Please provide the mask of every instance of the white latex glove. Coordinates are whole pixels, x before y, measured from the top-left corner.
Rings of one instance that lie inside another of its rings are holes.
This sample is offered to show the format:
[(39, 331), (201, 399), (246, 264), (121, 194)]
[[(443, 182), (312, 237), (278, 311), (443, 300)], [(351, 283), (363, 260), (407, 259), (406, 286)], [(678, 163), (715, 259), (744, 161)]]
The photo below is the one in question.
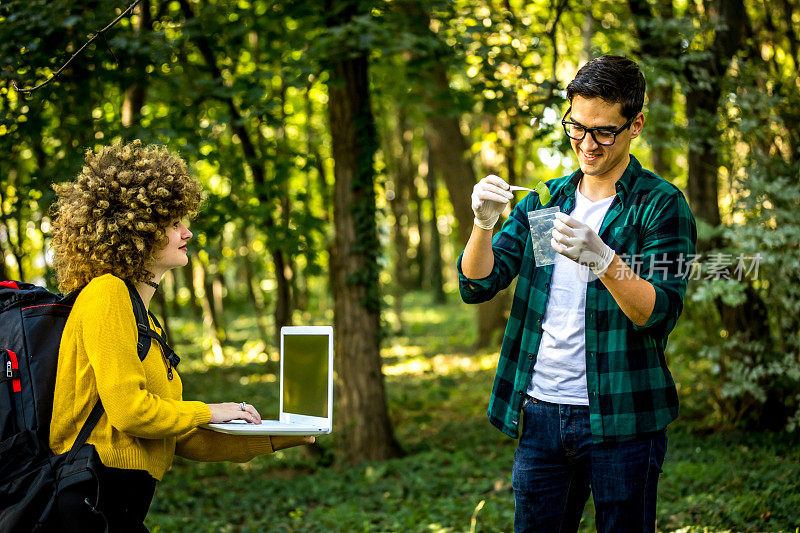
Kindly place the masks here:
[(471, 205), (475, 216), (474, 224), (479, 227), (486, 230), (491, 230), (497, 222), (500, 215), (513, 195), (510, 191), (510, 186), (501, 178), (495, 175), (488, 175), (477, 183), (474, 187), (471, 197)]
[(615, 253), (609, 246), (605, 244), (596, 232), (588, 226), (564, 213), (556, 213), (555, 216), (553, 237), (550, 245), (560, 254), (582, 265), (589, 267), (596, 276), (600, 277), (605, 273), (613, 260)]

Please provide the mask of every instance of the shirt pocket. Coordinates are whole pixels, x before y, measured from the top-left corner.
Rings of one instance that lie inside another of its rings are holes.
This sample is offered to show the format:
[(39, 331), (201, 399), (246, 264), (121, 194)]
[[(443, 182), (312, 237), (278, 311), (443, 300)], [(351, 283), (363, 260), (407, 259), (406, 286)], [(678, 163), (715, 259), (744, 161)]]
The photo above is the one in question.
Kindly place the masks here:
[(610, 238), (608, 244), (620, 257), (623, 261), (629, 265), (636, 259), (636, 255), (639, 254), (640, 246), (639, 228), (635, 225), (627, 225), (619, 227), (613, 228), (610, 233)]

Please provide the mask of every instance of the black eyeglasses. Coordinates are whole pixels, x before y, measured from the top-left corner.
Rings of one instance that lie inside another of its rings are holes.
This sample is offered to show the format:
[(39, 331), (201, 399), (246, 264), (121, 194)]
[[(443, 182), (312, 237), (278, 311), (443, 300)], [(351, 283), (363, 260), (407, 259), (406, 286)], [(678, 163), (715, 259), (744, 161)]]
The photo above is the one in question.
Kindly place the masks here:
[(587, 133), (591, 134), (592, 138), (597, 144), (605, 146), (613, 145), (618, 134), (630, 127), (636, 116), (631, 118), (622, 126), (615, 130), (603, 127), (598, 127), (588, 128), (578, 123), (565, 120), (566, 116), (570, 114), (571, 110), (570, 106), (561, 121), (566, 135), (572, 139), (582, 141)]

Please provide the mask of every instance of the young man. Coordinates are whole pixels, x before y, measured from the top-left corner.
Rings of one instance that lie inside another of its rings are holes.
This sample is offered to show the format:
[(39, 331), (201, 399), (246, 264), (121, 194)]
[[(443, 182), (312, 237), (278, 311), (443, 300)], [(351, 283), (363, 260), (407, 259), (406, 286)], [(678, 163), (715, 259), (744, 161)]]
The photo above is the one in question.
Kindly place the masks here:
[(695, 254), (696, 224), (683, 195), (675, 186), (645, 169), (629, 153), (630, 143), (642, 132), (645, 80), (636, 63), (621, 56), (602, 56), (584, 65), (566, 89), (570, 105), (561, 123), (581, 166), (574, 174), (547, 182), (553, 199), (545, 207), (560, 206), (551, 244), (558, 253), (553, 266), (536, 266), (526, 212), (544, 208), (536, 194), (529, 194), (515, 209), (493, 240), (492, 229), (512, 195), (508, 184), (496, 176), (487, 176), (476, 185), (471, 198), (475, 219), (472, 235), (458, 263), (461, 297), (467, 303), (484, 302), (518, 278), (488, 411), (490, 422), (515, 439), (522, 432), (514, 460), (512, 481), (515, 497), (515, 531), (576, 532), (590, 490), (594, 498), (598, 531), (654, 531), (657, 485), (666, 449), (666, 427), (678, 414), (677, 391), (663, 355), (668, 335), (677, 322), (685, 296), (687, 265)]

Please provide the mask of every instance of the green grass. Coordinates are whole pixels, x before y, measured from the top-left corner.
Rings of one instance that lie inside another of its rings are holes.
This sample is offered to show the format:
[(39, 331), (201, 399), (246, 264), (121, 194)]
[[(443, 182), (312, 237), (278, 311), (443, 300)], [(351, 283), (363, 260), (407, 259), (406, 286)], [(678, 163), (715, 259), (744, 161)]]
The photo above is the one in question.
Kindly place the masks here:
[[(468, 532), (474, 517), (474, 531), (511, 531), (513, 523), (513, 496), (510, 486), (510, 472), (515, 443), (488, 424), (485, 414), (498, 349), (477, 352), (471, 347), (475, 339), (474, 309), (458, 302), (454, 294), (446, 305), (434, 306), (424, 293), (408, 294), (403, 318), (404, 332), (385, 340), (383, 355), (390, 412), (397, 437), (407, 454), (388, 462), (349, 465), (337, 433), (318, 439), (321, 459), (300, 448), (286, 450), (243, 464), (201, 464), (177, 459), (158, 489), (146, 524), (154, 531), (227, 531)], [(658, 523), (660, 531), (795, 531), (800, 525), (800, 449), (796, 438), (775, 434), (697, 434), (689, 421), (679, 420), (670, 427), (668, 453), (659, 489)], [(214, 402), (247, 399), (258, 406), (266, 417), (277, 414), (276, 364), (249, 343), (249, 349), (225, 352), (230, 359), (245, 361), (235, 365), (203, 364), (197, 356), (186, 364), (183, 374), (186, 398)], [(594, 531), (592, 502), (585, 511), (580, 531)], [(239, 319), (242, 330), (230, 335), (243, 345), (253, 323)], [(691, 368), (673, 368), (677, 381), (692, 382)], [(396, 316), (387, 315), (389, 326), (397, 326)], [(251, 362), (240, 352), (249, 350)]]

